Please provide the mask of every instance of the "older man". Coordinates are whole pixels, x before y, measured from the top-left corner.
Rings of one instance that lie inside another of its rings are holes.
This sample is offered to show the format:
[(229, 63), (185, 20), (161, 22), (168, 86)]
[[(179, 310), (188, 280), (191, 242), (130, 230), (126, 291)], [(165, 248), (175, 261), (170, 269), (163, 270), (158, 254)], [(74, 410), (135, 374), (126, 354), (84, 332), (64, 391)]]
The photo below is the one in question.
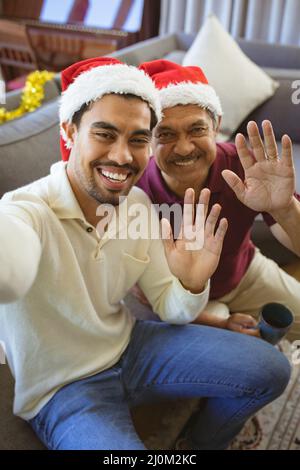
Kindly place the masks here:
[[(63, 94), (60, 111), (63, 161), (54, 165), (49, 176), (4, 196), (0, 206), (1, 233), (0, 238), (0, 339), (5, 343), (8, 361), (16, 381), (14, 412), (29, 422), (48, 449), (145, 449), (131, 421), (130, 408), (133, 404), (169, 397), (209, 397), (204, 409), (196, 414), (189, 445), (196, 448), (224, 448), (251, 414), (275, 398), (285, 389), (289, 376), (289, 364), (280, 352), (260, 340), (213, 328), (188, 325), (207, 303), (209, 278), (216, 268), (227, 226), (226, 220), (221, 221), (215, 233), (220, 206), (213, 207), (206, 220), (204, 247), (192, 250), (188, 249), (185, 228), (194, 229), (193, 221), (188, 221), (187, 213), (194, 201), (193, 190), (187, 191), (182, 238), (174, 242), (171, 235), (165, 242), (165, 253), (160, 239), (148, 235), (144, 237), (129, 236), (130, 217), (123, 217), (124, 207), (142, 206), (147, 211), (141, 224), (146, 225), (151, 214), (151, 203), (143, 192), (133, 187), (147, 165), (152, 128), (160, 117), (160, 107), (156, 89), (148, 75), (113, 59), (97, 58), (74, 64), (62, 73)], [(123, 302), (124, 295), (138, 281), (163, 322), (136, 322)], [(201, 204), (208, 205), (209, 193), (204, 189), (198, 198)], [(195, 222), (196, 228), (202, 225), (198, 213)], [(112, 209), (111, 218), (105, 219), (105, 211)]]
[(295, 248), (295, 250), (298, 254), (300, 251), (300, 202), (294, 198), (289, 204), (282, 208), (273, 211), (272, 215), (277, 222), (278, 222), (288, 235), (291, 242)]
[[(300, 251), (292, 241), (282, 226), (272, 216), (273, 211), (285, 208), (294, 198), (291, 194), (295, 189), (293, 173), (286, 154), (291, 152), (291, 144), (286, 136), (283, 140), (283, 158), (280, 162), (271, 125), (268, 121), (263, 123), (265, 147), (262, 143), (256, 124), (252, 122), (248, 126), (248, 134), (253, 151), (250, 155), (242, 135), (237, 136), (236, 143), (215, 143), (222, 115), (221, 103), (214, 90), (209, 84), (202, 70), (197, 67), (185, 67), (162, 59), (140, 65), (153, 80), (159, 90), (163, 111), (163, 119), (155, 129), (153, 143), (154, 155), (138, 184), (150, 197), (153, 203), (180, 203), (187, 188), (192, 187), (198, 196), (203, 188), (209, 188), (212, 194), (211, 203), (220, 203), (222, 207), (221, 215), (227, 218), (229, 225), (219, 265), (212, 279), (209, 305), (195, 322), (223, 327), (253, 335), (253, 319), (245, 313), (257, 316), (262, 305), (269, 302), (280, 302), (289, 306), (296, 316), (289, 338), (300, 339), (300, 284), (278, 267), (276, 263), (262, 255), (250, 240), (250, 233), (255, 218), (260, 212), (277, 239), (284, 245), (299, 255)], [(225, 321), (212, 313), (218, 311), (232, 314)]]

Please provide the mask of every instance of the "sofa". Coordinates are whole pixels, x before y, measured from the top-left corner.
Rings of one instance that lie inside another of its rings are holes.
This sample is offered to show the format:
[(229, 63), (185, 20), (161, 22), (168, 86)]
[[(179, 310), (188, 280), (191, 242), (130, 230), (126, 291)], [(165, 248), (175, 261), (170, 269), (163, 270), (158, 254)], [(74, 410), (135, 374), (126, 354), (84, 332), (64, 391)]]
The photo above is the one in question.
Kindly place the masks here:
[[(59, 134), (58, 119), (58, 99), (60, 92), (60, 77), (58, 73), (54, 79), (46, 84), (44, 104), (40, 109), (15, 121), (0, 126), (0, 197), (7, 191), (28, 183), (47, 174), (51, 165), (60, 158), (58, 138)], [(283, 45), (273, 45), (257, 41), (248, 41), (241, 39), (236, 41), (247, 56), (254, 62), (261, 67), (280, 84), (274, 96), (255, 109), (240, 125), (234, 134), (238, 132), (246, 133), (246, 125), (249, 120), (254, 120), (259, 123), (264, 119), (269, 118), (272, 122), (278, 142), (284, 133), (288, 133), (294, 142), (294, 158), (297, 178), (296, 183), (296, 189), (300, 193), (300, 128), (299, 124), (300, 106), (292, 103), (291, 96), (293, 91), (292, 84), (295, 80), (300, 80), (300, 47)], [(194, 36), (183, 33), (178, 33), (150, 39), (114, 52), (111, 56), (132, 65), (137, 65), (141, 62), (163, 57), (180, 63), (185, 53), (193, 42)], [(286, 264), (294, 259), (293, 255), (276, 241), (262, 220), (259, 217), (253, 228), (253, 240), (259, 246), (263, 253), (274, 259), (280, 264)], [(7, 93), (6, 108), (11, 109), (17, 106), (20, 99), (20, 91)], [(40, 152), (44, 156), (40, 159), (36, 157)], [(16, 164), (18, 168), (18, 172), (13, 171)]]
[[(246, 135), (246, 125), (252, 119), (259, 124), (265, 119), (270, 119), (274, 129), (276, 140), (280, 142), (282, 135), (288, 133), (293, 142), (294, 158), (296, 173), (296, 191), (300, 193), (300, 103), (296, 105), (292, 103), (291, 95), (294, 90), (292, 86), (293, 82), (300, 79), (300, 47), (296, 46), (266, 43), (261, 41), (250, 41), (243, 39), (237, 39), (237, 43), (243, 52), (275, 80), (281, 84), (272, 97), (248, 115), (233, 134), (230, 140), (233, 140), (235, 135), (240, 132)], [(110, 55), (132, 65), (137, 65), (141, 62), (164, 58), (181, 64), (185, 54), (194, 41), (195, 34), (174, 33), (151, 39), (123, 49)], [(272, 235), (259, 215), (253, 227), (252, 236), (253, 241), (265, 255), (273, 259), (281, 265), (287, 264), (295, 260), (295, 256), (281, 245)]]
[[(45, 98), (43, 104), (39, 109), (20, 118), (0, 126), (0, 197), (6, 192), (47, 175), (52, 164), (60, 159), (58, 107), (60, 89), (59, 74), (52, 81), (47, 83), (45, 89)], [(294, 142), (294, 155), (297, 174), (297, 189), (300, 193), (300, 131), (299, 126), (300, 108), (291, 103), (291, 85), (293, 81), (300, 78), (300, 47), (274, 45), (238, 40), (240, 47), (252, 60), (262, 67), (273, 77), (280, 82), (280, 86), (273, 97), (263, 104), (248, 116), (237, 131), (245, 132), (245, 126), (250, 118), (260, 122), (267, 117), (272, 121), (278, 140), (285, 131), (291, 136)], [(43, 445), (37, 439), (27, 424), (12, 414), (13, 388), (13, 381), (7, 365), (0, 365), (0, 388), (1, 392), (0, 409), (0, 449), (44, 449)], [(135, 66), (142, 61), (163, 57), (180, 62), (193, 40), (193, 36), (184, 34), (174, 34), (152, 39), (113, 53), (112, 56)], [(266, 255), (271, 257), (281, 264), (288, 263), (294, 256), (277, 243), (259, 219), (255, 224), (253, 235), (254, 241)], [(128, 296), (126, 301), (134, 314), (140, 318), (154, 318), (153, 314), (147, 307), (139, 305), (133, 297)], [(7, 94), (6, 109), (11, 109), (17, 106), (20, 99), (20, 91)], [(136, 423), (141, 427), (141, 434), (147, 443), (147, 434), (143, 430), (145, 418), (145, 410), (137, 411), (135, 417)]]

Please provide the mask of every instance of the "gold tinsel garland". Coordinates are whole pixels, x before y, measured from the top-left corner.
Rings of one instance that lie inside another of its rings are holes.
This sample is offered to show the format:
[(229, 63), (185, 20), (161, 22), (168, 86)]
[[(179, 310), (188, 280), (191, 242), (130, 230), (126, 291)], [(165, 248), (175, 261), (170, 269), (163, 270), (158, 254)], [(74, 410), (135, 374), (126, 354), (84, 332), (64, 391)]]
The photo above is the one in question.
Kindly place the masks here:
[(9, 111), (2, 107), (0, 109), (0, 125), (8, 121), (12, 120), (21, 116), (28, 112), (31, 112), (35, 110), (40, 107), (45, 95), (44, 90), (44, 84), (53, 78), (55, 74), (53, 72), (43, 71), (34, 71), (28, 75), (21, 97), (21, 101), (19, 107), (15, 109)]

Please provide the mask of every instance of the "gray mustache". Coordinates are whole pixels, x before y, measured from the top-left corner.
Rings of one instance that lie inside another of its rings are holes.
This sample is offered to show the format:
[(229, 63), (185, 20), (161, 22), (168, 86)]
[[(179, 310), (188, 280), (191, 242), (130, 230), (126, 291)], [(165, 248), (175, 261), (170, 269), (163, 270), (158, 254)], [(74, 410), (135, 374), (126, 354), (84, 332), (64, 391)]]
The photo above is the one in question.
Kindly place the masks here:
[(182, 162), (191, 159), (197, 159), (201, 158), (202, 154), (201, 155), (198, 151), (197, 153), (194, 153), (187, 156), (173, 155), (175, 156), (170, 157), (169, 162), (174, 163), (178, 162)]

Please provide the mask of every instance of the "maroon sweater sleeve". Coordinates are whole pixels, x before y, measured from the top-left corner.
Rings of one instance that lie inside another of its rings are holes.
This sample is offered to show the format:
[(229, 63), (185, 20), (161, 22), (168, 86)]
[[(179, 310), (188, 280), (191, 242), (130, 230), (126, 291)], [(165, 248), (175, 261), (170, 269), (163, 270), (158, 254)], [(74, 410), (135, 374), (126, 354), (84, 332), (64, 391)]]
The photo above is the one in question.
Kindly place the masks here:
[[(264, 220), (269, 227), (277, 223), (276, 221), (269, 213), (263, 212), (262, 215)], [(299, 202), (300, 202), (300, 195), (298, 193), (294, 193), (294, 195)]]

